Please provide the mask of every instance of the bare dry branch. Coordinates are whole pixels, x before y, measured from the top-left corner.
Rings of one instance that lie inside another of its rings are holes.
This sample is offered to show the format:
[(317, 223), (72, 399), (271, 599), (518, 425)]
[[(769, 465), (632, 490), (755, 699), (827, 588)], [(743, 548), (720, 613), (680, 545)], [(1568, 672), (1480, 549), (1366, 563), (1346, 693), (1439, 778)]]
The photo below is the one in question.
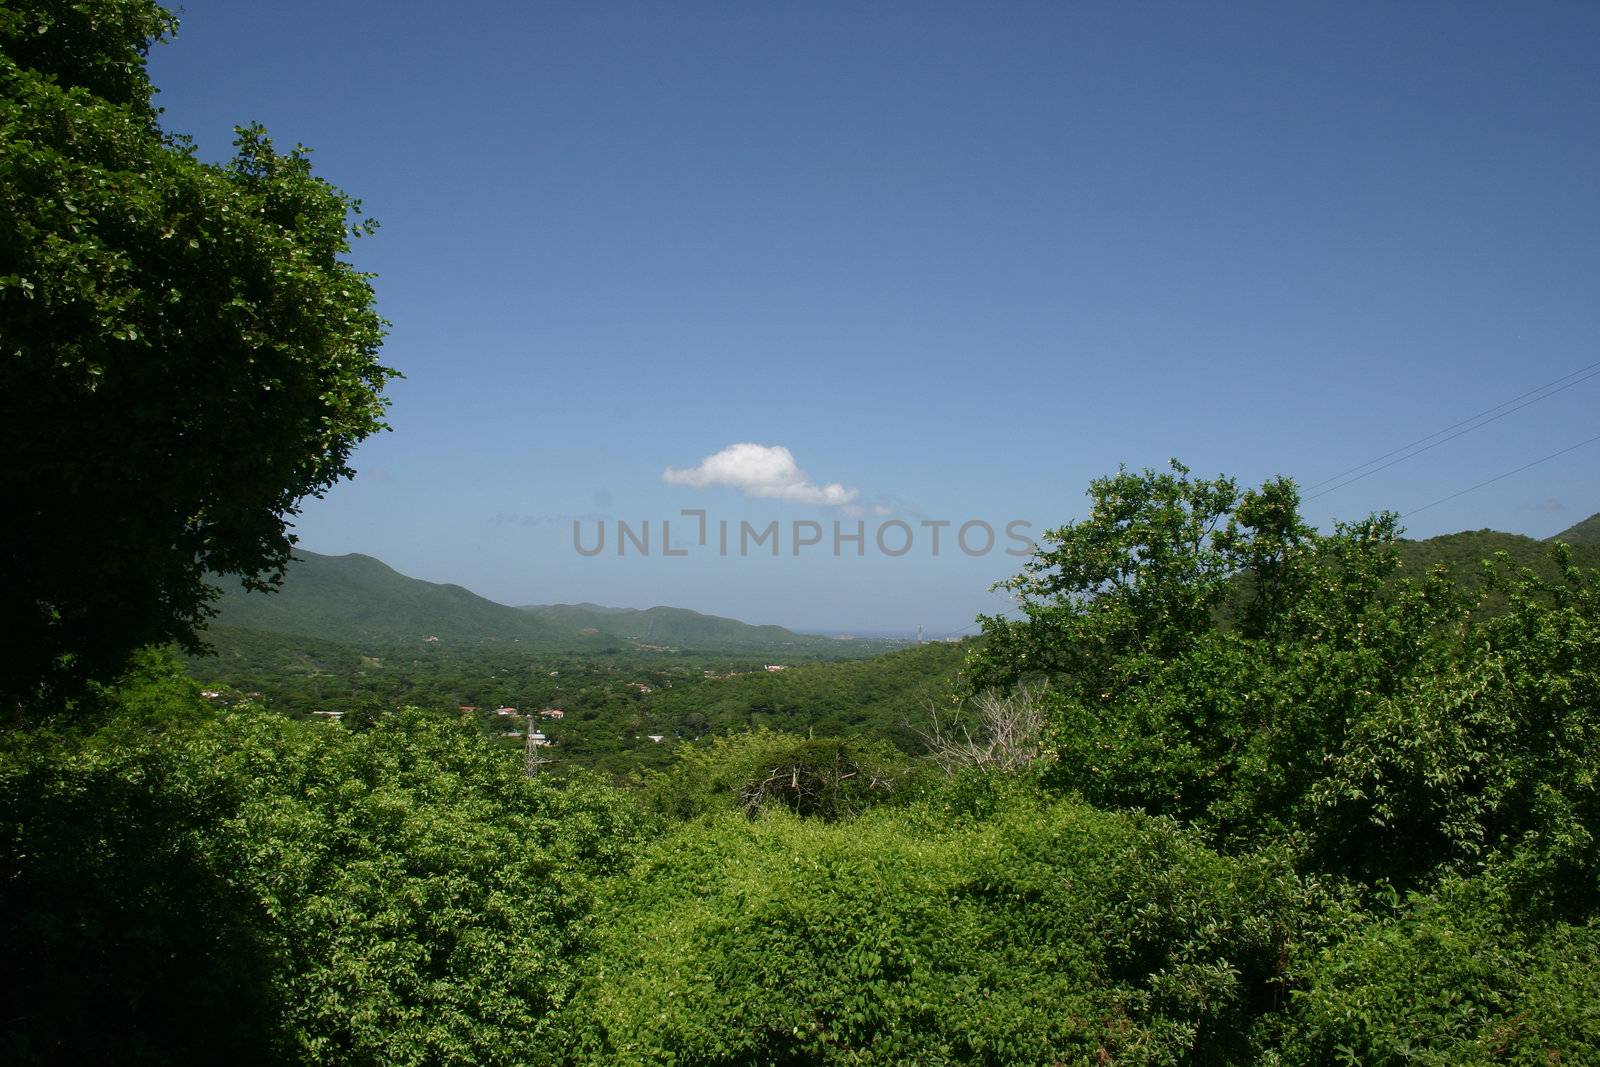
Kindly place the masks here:
[(986, 690), (972, 698), (971, 707), (976, 714), (976, 736), (966, 720), (946, 721), (937, 707), (930, 705), (930, 726), (916, 731), (928, 748), (932, 759), (947, 775), (969, 766), (1015, 773), (1037, 759), (1041, 752), (1045, 723), (1043, 699), (1047, 683), (1022, 683), (1009, 692)]

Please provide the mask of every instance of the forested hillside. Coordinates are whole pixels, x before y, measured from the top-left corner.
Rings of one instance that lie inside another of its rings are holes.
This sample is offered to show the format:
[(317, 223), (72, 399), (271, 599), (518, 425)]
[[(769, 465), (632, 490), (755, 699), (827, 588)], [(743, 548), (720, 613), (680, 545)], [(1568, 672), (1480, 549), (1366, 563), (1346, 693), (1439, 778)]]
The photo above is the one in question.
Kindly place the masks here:
[[(1560, 572), (1550, 556), (1550, 544), (1529, 537), (1490, 530), (1477, 530), (1437, 536), (1419, 541), (1402, 540), (1398, 544), (1400, 563), (1397, 573), (1420, 581), (1433, 567), (1445, 566), (1454, 580), (1476, 593), (1486, 588), (1482, 563), (1499, 553), (1504, 553), (1519, 567), (1529, 568), (1547, 580), (1555, 580)], [(1600, 541), (1585, 541), (1582, 532), (1584, 525), (1600, 530), (1597, 516), (1551, 539), (1563, 541), (1573, 546), (1572, 559), (1582, 566), (1600, 567)], [(1503, 598), (1490, 596), (1483, 607), (1487, 612), (1504, 608)]]
[(213, 625), (297, 634), (326, 641), (370, 644), (421, 643), (429, 637), (461, 644), (491, 641), (524, 641), (545, 648), (586, 648), (598, 651), (606, 639), (554, 625), (483, 598), (459, 586), (427, 582), (402, 575), (375, 558), (358, 554), (328, 556), (297, 549), (280, 586), (270, 594), (245, 590), (236, 582), (223, 581)]
[(632, 651), (668, 653), (743, 650), (771, 656), (840, 657), (867, 655), (887, 647), (883, 641), (844, 642), (672, 608), (610, 609), (592, 605), (556, 605), (515, 608), (490, 601), (456, 585), (428, 582), (402, 575), (377, 559), (359, 554), (327, 556), (297, 548), (279, 587), (270, 593), (247, 590), (238, 582), (221, 579), (213, 626), (292, 634), (369, 649), (440, 643), (456, 649), (512, 642), (541, 653), (580, 652), (599, 654)]
[(1600, 545), (1600, 512), (1549, 538), (1553, 541), (1561, 541), (1574, 546), (1593, 546)]
[[(647, 609), (622, 609), (585, 605), (533, 605), (520, 609), (536, 617), (579, 632), (592, 630), (627, 639), (646, 649), (718, 650), (747, 649), (776, 658), (798, 654), (843, 655), (852, 652), (848, 645), (830, 638), (799, 634), (779, 626), (754, 625), (679, 608), (657, 606)], [(876, 651), (884, 647), (882, 641), (865, 641), (861, 647)]]

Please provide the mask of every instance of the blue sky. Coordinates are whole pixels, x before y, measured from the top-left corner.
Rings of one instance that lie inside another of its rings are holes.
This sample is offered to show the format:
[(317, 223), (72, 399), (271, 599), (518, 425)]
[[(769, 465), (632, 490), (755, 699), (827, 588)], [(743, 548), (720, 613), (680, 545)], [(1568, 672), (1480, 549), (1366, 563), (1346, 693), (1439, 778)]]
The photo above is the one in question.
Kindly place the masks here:
[[(235, 123), (262, 120), (281, 144), (310, 144), (319, 173), (362, 199), (383, 228), (354, 250), (393, 325), (384, 358), (408, 376), (392, 387), (394, 430), (359, 449), (357, 480), (306, 506), (298, 528), (307, 549), (377, 555), (410, 575), (458, 582), (502, 602), (666, 603), (796, 627), (956, 631), (1003, 603), (985, 587), (1017, 569), (1016, 557), (929, 551), (923, 520), (1056, 523), (1082, 516), (1091, 477), (1179, 457), (1200, 473), (1316, 482), (1600, 360), (1600, 5), (1574, 4), (638, 4), (190, 3), (178, 38), (151, 57), (168, 124), (220, 158)], [(1413, 509), (1600, 433), (1600, 377), (1574, 386), (1307, 504), (1314, 522)], [(1487, 526), (1545, 537), (1600, 509), (1600, 441), (1408, 519), (1414, 536)], [(659, 520), (704, 507), (711, 521), (782, 523), (782, 556), (577, 554), (571, 521)], [(869, 531), (865, 556), (789, 551), (791, 522), (857, 522)], [(663, 479), (741, 442), (786, 449), (797, 470), (738, 471)], [(888, 517), (921, 534), (905, 556), (883, 556), (870, 539)], [(795, 486), (854, 491), (844, 504)]]

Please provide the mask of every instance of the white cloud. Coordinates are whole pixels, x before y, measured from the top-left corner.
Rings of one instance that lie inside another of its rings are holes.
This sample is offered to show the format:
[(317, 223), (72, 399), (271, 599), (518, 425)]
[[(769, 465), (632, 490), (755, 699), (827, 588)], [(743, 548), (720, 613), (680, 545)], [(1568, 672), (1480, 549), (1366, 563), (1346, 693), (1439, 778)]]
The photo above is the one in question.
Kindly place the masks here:
[(869, 506), (852, 504), (842, 508), (843, 513), (850, 517), (858, 518), (870, 515), (876, 517), (883, 517), (895, 514), (893, 507), (880, 503)]
[(768, 446), (752, 443), (737, 443), (707, 457), (693, 468), (667, 468), (662, 476), (665, 483), (700, 488), (724, 486), (740, 489), (746, 496), (779, 499), (800, 503), (840, 506), (850, 505), (859, 495), (859, 490), (838, 483), (816, 484), (800, 469), (788, 448), (781, 446)]

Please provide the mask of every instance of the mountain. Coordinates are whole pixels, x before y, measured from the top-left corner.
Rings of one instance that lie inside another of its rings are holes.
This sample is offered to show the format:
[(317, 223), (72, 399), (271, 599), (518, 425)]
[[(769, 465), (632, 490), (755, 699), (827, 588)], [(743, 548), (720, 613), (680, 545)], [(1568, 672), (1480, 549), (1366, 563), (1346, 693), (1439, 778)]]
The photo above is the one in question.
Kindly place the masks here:
[(298, 549), (279, 590), (270, 594), (245, 591), (236, 580), (215, 579), (223, 592), (213, 624), (220, 634), (241, 630), (297, 635), (349, 645), (415, 644), (435, 637), (440, 645), (518, 642), (541, 651), (597, 652), (615, 648), (765, 651), (775, 654), (793, 650), (843, 654), (845, 644), (825, 637), (801, 635), (777, 626), (758, 626), (678, 608), (622, 609), (589, 604), (512, 607), (483, 598), (460, 586), (423, 581), (403, 575), (375, 558), (359, 554), (330, 556)]
[[(223, 592), (214, 622), (219, 634), (235, 629), (300, 636), (353, 646), (416, 644), (436, 637), (438, 646), (516, 643), (536, 651), (579, 652), (683, 650), (813, 658), (858, 658), (904, 642), (848, 642), (669, 607), (642, 609), (613, 608), (590, 603), (512, 607), (483, 598), (458, 585), (434, 583), (405, 576), (373, 557), (357, 554), (330, 556), (302, 550), (288, 567), (283, 584), (275, 594), (248, 593), (233, 579), (216, 579)], [(1499, 552), (1549, 578), (1555, 578), (1548, 542), (1491, 530), (1478, 530), (1401, 543), (1402, 574), (1418, 578), (1440, 563), (1470, 588), (1478, 586), (1478, 562)], [(1576, 563), (1600, 568), (1600, 515), (1593, 516), (1555, 537), (1572, 545)]]
[(474, 594), (461, 586), (428, 582), (402, 575), (376, 558), (359, 554), (329, 556), (298, 549), (280, 588), (271, 595), (246, 591), (236, 582), (218, 581), (223, 592), (213, 624), (271, 632), (299, 634), (330, 641), (356, 644), (418, 642), (434, 635), (442, 642), (524, 641), (567, 648), (593, 643), (567, 629)]
[[(1403, 541), (1399, 544), (1400, 574), (1418, 582), (1435, 566), (1444, 565), (1458, 584), (1474, 593), (1483, 587), (1481, 563), (1499, 553), (1504, 552), (1517, 566), (1531, 570), (1546, 580), (1555, 581), (1559, 576), (1551, 555), (1552, 543), (1525, 536), (1484, 529), (1437, 536), (1420, 541)], [(1582, 567), (1600, 568), (1600, 543), (1572, 543), (1573, 561)], [(1498, 593), (1491, 596), (1479, 609), (1479, 614), (1495, 614), (1506, 607), (1503, 597)], [(1594, 523), (1593, 518), (1579, 527)]]
[(683, 648), (760, 648), (778, 650), (794, 647), (806, 648), (836, 646), (838, 642), (830, 638), (812, 635), (802, 635), (775, 625), (751, 625), (739, 621), (678, 608), (660, 606), (647, 609), (618, 609), (589, 604), (529, 605), (519, 610), (553, 624), (583, 632), (600, 631), (652, 646)]
[[(1500, 552), (1506, 553), (1519, 566), (1528, 567), (1545, 576), (1553, 578), (1556, 573), (1550, 559), (1551, 541), (1569, 539), (1563, 534), (1544, 542), (1526, 536), (1485, 529), (1437, 536), (1420, 541), (1402, 541), (1399, 545), (1403, 572), (1418, 578), (1434, 565), (1445, 564), (1458, 579), (1470, 579), (1482, 561)], [(1600, 567), (1600, 542), (1570, 541), (1575, 562), (1588, 567)]]
[(1600, 513), (1597, 513), (1548, 539), (1563, 541), (1571, 545), (1600, 545)]

